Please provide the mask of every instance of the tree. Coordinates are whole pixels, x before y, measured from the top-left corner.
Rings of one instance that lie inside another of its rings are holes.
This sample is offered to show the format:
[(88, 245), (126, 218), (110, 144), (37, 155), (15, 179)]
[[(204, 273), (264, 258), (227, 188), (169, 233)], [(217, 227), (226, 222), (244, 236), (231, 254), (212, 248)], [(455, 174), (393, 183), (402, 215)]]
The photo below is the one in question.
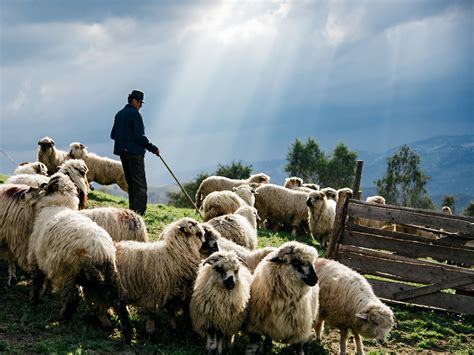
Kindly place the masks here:
[(226, 165), (218, 164), (218, 168), (214, 174), (218, 176), (223, 176), (234, 179), (247, 179), (251, 175), (252, 171), (252, 165), (244, 166), (241, 161), (236, 162), (232, 161), (231, 165), (227, 166)]
[(421, 160), (419, 156), (406, 145), (403, 145), (393, 156), (388, 158), (387, 170), (385, 176), (381, 179), (374, 181), (378, 188), (378, 194), (384, 196), (388, 204), (392, 204), (418, 208), (433, 209), (434, 205), (428, 195), (425, 186), (430, 178), (426, 174), (422, 172), (420, 166)]
[(464, 208), (464, 215), (467, 216), (474, 216), (474, 201), (471, 201), (469, 205), (465, 210)]
[(355, 176), (355, 169), (357, 156), (357, 152), (351, 152), (345, 144), (339, 143), (335, 147), (330, 160), (327, 163), (321, 178), (320, 184), (324, 186), (329, 186), (337, 189), (345, 187), (352, 187)]
[(446, 195), (443, 197), (442, 206), (446, 206), (450, 207), (453, 214), (455, 213), (455, 208), (456, 196), (452, 195)]
[[(177, 192), (169, 192), (168, 195), (169, 201), (168, 203), (176, 207), (185, 208), (193, 208), (192, 204), (184, 193), (181, 190)], [(184, 182), (183, 187), (189, 195), (194, 201), (195, 195), (201, 183), (205, 178), (209, 177), (209, 174), (202, 172), (196, 176), (191, 182), (185, 183)]]
[(297, 138), (288, 151), (287, 158), (286, 156), (287, 164), (284, 170), (291, 176), (297, 176), (301, 178), (306, 182), (313, 182), (320, 183), (321, 177), (327, 163), (325, 155), (320, 149), (319, 145), (314, 139), (310, 137), (305, 144), (303, 143)]

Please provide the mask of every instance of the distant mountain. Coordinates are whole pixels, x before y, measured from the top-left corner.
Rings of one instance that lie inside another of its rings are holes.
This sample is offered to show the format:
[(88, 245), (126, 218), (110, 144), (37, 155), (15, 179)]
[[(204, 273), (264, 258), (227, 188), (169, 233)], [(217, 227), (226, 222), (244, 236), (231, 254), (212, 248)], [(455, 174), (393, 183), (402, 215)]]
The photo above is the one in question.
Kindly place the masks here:
[[(458, 209), (465, 208), (474, 197), (474, 135), (465, 135), (461, 136), (439, 136), (406, 144), (420, 156), (422, 170), (431, 178), (427, 186), (428, 191), (434, 203), (439, 206), (444, 195), (456, 195)], [(395, 153), (400, 147), (400, 145), (380, 154), (366, 151), (357, 151), (358, 158), (364, 162), (361, 185), (364, 196), (376, 194), (375, 180), (379, 179), (384, 176), (387, 168), (387, 159)], [(284, 170), (286, 159), (274, 159), (274, 160), (251, 162), (243, 161), (243, 165), (252, 165), (253, 173), (264, 172), (271, 177), (271, 182), (282, 185), (287, 174)], [(161, 188), (153, 188), (153, 200), (163, 203), (167, 201), (166, 192), (174, 187), (174, 191), (180, 189), (175, 185), (168, 185)], [(190, 181), (200, 172), (213, 172), (218, 166), (192, 170), (179, 174), (183, 182)]]

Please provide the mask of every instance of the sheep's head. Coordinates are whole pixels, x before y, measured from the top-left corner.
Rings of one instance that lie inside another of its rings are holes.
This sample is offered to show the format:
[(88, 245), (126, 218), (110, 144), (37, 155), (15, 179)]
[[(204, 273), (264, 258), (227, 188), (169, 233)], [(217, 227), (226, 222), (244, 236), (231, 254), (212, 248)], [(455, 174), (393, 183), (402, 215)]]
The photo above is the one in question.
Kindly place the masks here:
[(367, 197), (366, 202), (371, 203), (385, 205), (385, 198), (381, 196), (377, 195), (375, 196), (371, 196)]
[(316, 184), (312, 183), (305, 183), (301, 186), (312, 189), (313, 190), (318, 191), (320, 190), (320, 186)]
[(315, 248), (309, 246), (299, 242), (292, 241), (283, 244), (276, 252), (272, 253), (268, 256), (270, 262), (274, 263), (292, 270), (293, 271), (287, 275), (294, 275), (295, 278), (303, 281), (307, 286), (313, 286), (317, 284), (318, 280), (314, 267), (314, 264), (318, 256)]
[(33, 163), (33, 168), (37, 174), (45, 176), (49, 175), (48, 174), (48, 169), (44, 163), (40, 162), (37, 162)]
[(214, 253), (203, 262), (203, 267), (206, 267), (206, 265), (210, 265), (215, 273), (218, 281), (217, 284), (230, 290), (234, 289), (235, 285), (239, 282), (239, 272), (241, 265), (246, 263), (233, 252), (231, 251), (220, 251), (215, 253)]
[(47, 137), (45, 137), (38, 141), (39, 149), (43, 152), (45, 152), (53, 148), (55, 144), (54, 140), (46, 136)]
[(257, 209), (251, 206), (240, 206), (234, 213), (234, 214), (243, 216), (244, 217), (253, 225), (255, 225), (257, 221), (261, 220), (258, 214), (258, 213)]
[(252, 206), (256, 203), (255, 202), (254, 189), (249, 186), (250, 185), (245, 184), (235, 187), (233, 187), (232, 190), (234, 192), (248, 204)]
[(87, 154), (87, 147), (83, 144), (78, 142), (74, 142), (70, 144), (70, 148), (69, 157), (75, 159), (80, 159), (84, 158)]
[(303, 181), (301, 178), (297, 177), (290, 177), (285, 179), (284, 187), (286, 188), (293, 189), (299, 187), (300, 187), (303, 185)]
[(359, 333), (363, 336), (376, 339), (380, 343), (382, 343), (389, 333), (395, 322), (395, 318), (391, 309), (387, 306), (381, 303), (371, 303), (360, 312), (356, 314), (357, 320), (360, 328)]
[(205, 223), (201, 225), (204, 231), (204, 241), (201, 247), (200, 252), (201, 256), (205, 258), (209, 256), (213, 253), (219, 251), (218, 239), (221, 237), (220, 233), (214, 229), (211, 225)]
[(351, 188), (346, 187), (337, 190), (337, 197), (336, 202), (342, 198), (347, 199), (351, 198), (353, 196), (353, 192)]
[(327, 198), (324, 192), (320, 191), (315, 191), (308, 194), (308, 199), (307, 197), (306, 205), (310, 208), (318, 208), (324, 205), (324, 204), (327, 200)]
[(77, 193), (76, 187), (68, 176), (62, 173), (58, 172), (51, 177), (49, 181), (40, 187), (45, 191), (47, 195), (53, 194), (58, 192), (63, 193)]
[(321, 191), (325, 194), (328, 200), (331, 199), (337, 202), (338, 200), (338, 195), (337, 191), (333, 188), (329, 187), (327, 187), (320, 190)]
[(199, 250), (205, 241), (205, 234), (203, 228), (200, 223), (193, 219), (188, 217), (186, 217), (176, 221), (173, 228), (178, 232), (178, 235), (184, 236), (186, 243), (191, 243), (188, 245), (197, 245)]
[(443, 206), (442, 209), (442, 213), (444, 214), (451, 215), (453, 214), (451, 208), (448, 206)]
[(253, 176), (252, 174), (248, 180), (249, 183), (266, 184), (268, 184), (270, 180), (270, 177), (267, 175), (263, 173), (259, 173), (254, 175)]

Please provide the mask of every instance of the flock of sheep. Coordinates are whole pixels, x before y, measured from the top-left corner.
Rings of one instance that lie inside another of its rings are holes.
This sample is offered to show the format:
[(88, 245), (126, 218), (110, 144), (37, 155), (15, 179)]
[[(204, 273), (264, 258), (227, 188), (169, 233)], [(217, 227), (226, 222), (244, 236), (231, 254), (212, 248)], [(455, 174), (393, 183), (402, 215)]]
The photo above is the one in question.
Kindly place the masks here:
[(14, 284), (16, 264), (31, 274), (31, 301), (34, 306), (47, 289), (59, 294), (61, 301), (60, 320), (70, 320), (82, 299), (93, 311), (101, 326), (109, 329), (113, 327), (109, 317), (111, 308), (117, 314), (125, 341), (130, 344), (133, 332), (126, 305), (135, 305), (146, 314), (146, 333), (156, 333), (155, 319), (160, 311), (167, 310), (170, 317), (170, 326), (175, 326), (175, 316), (180, 309), (190, 317), (194, 330), (207, 339), (206, 348), (209, 353), (220, 354), (230, 350), (235, 335), (246, 334), (250, 340), (245, 353), (269, 352), (272, 339), (291, 345), (297, 354), (304, 354), (303, 345), (314, 340), (321, 341), (324, 322), (340, 330), (340, 352), (345, 354), (349, 329), (353, 333), (357, 352), (363, 354), (362, 336), (383, 341), (394, 324), (394, 316), (391, 310), (377, 298), (365, 278), (337, 261), (320, 258), (314, 247), (295, 241), (286, 242), (279, 247), (257, 248), (257, 228), (270, 224), (275, 231), (282, 227), (291, 228), (293, 237), (299, 228), (326, 243), (334, 222), (336, 202), (342, 195), (351, 193), (350, 189), (320, 189), (316, 184), (304, 184), (300, 178), (288, 178), (284, 186), (270, 185), (268, 175), (258, 173), (245, 180), (236, 180), (215, 176), (205, 178), (196, 194), (196, 205), (203, 208), (204, 223), (185, 217), (166, 226), (156, 242), (149, 242), (145, 223), (140, 216), (130, 210), (110, 207), (86, 209), (90, 181), (106, 184), (117, 183), (125, 192), (127, 188), (120, 162), (89, 153), (82, 143), (72, 143), (70, 153), (56, 150), (53, 139), (46, 137), (38, 142), (38, 162), (22, 164), (0, 189), (0, 258), (9, 261), (8, 284)]

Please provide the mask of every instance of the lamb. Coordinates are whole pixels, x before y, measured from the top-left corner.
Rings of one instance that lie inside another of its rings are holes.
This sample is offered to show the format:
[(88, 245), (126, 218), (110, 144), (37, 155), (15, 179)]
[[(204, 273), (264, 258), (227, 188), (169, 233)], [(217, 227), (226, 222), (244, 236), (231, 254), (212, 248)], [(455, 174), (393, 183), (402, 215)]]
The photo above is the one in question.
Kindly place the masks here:
[(308, 196), (307, 201), (309, 225), (310, 232), (313, 238), (316, 236), (320, 236), (320, 244), (324, 247), (327, 245), (328, 239), (332, 230), (336, 213), (336, 203), (333, 199), (328, 199), (323, 191), (313, 191)]
[(221, 237), (220, 233), (215, 230), (211, 225), (207, 223), (203, 223), (202, 226), (204, 230), (205, 234), (205, 244), (209, 245), (211, 249), (217, 245), (218, 250), (231, 251), (235, 252), (246, 264), (250, 271), (253, 273), (258, 264), (270, 253), (276, 250), (277, 248), (268, 246), (263, 248), (253, 250), (249, 250), (249, 249), (237, 244), (231, 240), (226, 239)]
[(128, 209), (109, 207), (100, 207), (102, 208), (84, 209), (79, 212), (79, 213), (89, 218), (105, 229), (114, 241), (129, 240), (133, 240), (143, 242), (148, 242), (149, 238), (143, 218), (133, 211)]
[(27, 163), (22, 163), (15, 169), (14, 174), (14, 175), (27, 174), (35, 174), (47, 176), (48, 174), (48, 170), (45, 164), (44, 164), (40, 162), (25, 162)]
[(56, 149), (54, 140), (47, 136), (38, 141), (38, 145), (37, 160), (45, 164), (47, 168), (49, 176), (53, 174), (57, 171), (59, 166), (67, 159), (68, 153), (64, 151)]
[(254, 354), (257, 347), (256, 343), (261, 335), (265, 335), (267, 344), (271, 339), (290, 344), (301, 354), (302, 350), (302, 345), (310, 340), (313, 325), (317, 317), (318, 309), (318, 279), (314, 268), (314, 264), (318, 256), (316, 249), (302, 243), (292, 241), (283, 244), (279, 249), (268, 255), (257, 267), (253, 275), (251, 286), (251, 296), (248, 307), (249, 313), (246, 328), (249, 333), (250, 342), (245, 354)]
[(177, 301), (188, 302), (192, 294), (192, 286), (197, 274), (200, 261), (200, 249), (205, 241), (203, 229), (198, 222), (190, 218), (184, 218), (165, 227), (158, 242), (144, 243), (133, 241), (120, 241), (116, 245), (117, 264), (123, 289), (128, 302), (143, 308), (147, 314), (146, 331), (150, 334), (155, 333), (155, 317), (157, 310)]
[(307, 212), (306, 202), (308, 194), (304, 192), (287, 189), (281, 186), (270, 184), (260, 186), (256, 190), (256, 197), (255, 206), (262, 221), (269, 219), (273, 224), (275, 230), (278, 230), (278, 223), (290, 225), (292, 228), (292, 237), (296, 236), (296, 230), (299, 225), (303, 224), (303, 228), (307, 228), (308, 210)]
[(70, 144), (69, 158), (71, 158), (84, 160), (89, 169), (87, 176), (88, 180), (96, 182), (103, 185), (109, 185), (115, 183), (124, 191), (128, 193), (128, 185), (126, 181), (124, 171), (121, 162), (106, 157), (102, 157), (87, 151), (87, 147), (83, 144), (78, 142), (74, 142)]
[(390, 308), (381, 302), (374, 293), (371, 286), (363, 276), (346, 266), (336, 261), (322, 258), (315, 261), (315, 266), (320, 288), (319, 298), (320, 302), (320, 309), (315, 328), (317, 339), (321, 339), (324, 320), (332, 327), (340, 328), (340, 353), (345, 355), (349, 328), (353, 333), (357, 354), (364, 354), (363, 345), (361, 337), (376, 338), (380, 343), (384, 340), (394, 324), (394, 315)]
[(196, 193), (195, 200), (196, 207), (200, 208), (202, 202), (206, 196), (212, 192), (217, 191), (232, 190), (232, 188), (237, 187), (244, 184), (268, 184), (270, 180), (269, 176), (263, 173), (257, 173), (259, 174), (252, 175), (247, 179), (236, 180), (221, 176), (212, 176), (208, 177), (202, 181)]
[(206, 221), (219, 216), (234, 213), (238, 208), (246, 205), (253, 206), (255, 202), (254, 191), (249, 185), (242, 185), (232, 189), (234, 191), (216, 191), (212, 192), (204, 198), (202, 209), (203, 207), (204, 221)]
[(247, 315), (247, 304), (250, 297), (250, 286), (252, 275), (240, 258), (234, 252), (220, 251), (213, 254), (201, 263), (195, 283), (190, 305), (190, 312), (193, 328), (200, 336), (207, 336), (207, 353), (221, 354), (226, 350), (231, 348), (234, 335), (239, 332)]
[(234, 214), (228, 214), (211, 219), (207, 222), (216, 229), (220, 233), (222, 237), (233, 241), (242, 246), (252, 250), (256, 248), (257, 244), (257, 219), (259, 219), (257, 211), (254, 207), (248, 206), (242, 206), (237, 209)]
[(302, 179), (298, 177), (291, 177), (285, 179), (284, 187), (290, 189), (307, 192), (308, 193), (313, 191), (314, 190), (318, 190), (320, 189), (319, 185), (315, 184), (304, 184)]
[[(59, 318), (64, 321), (70, 320), (78, 306), (80, 298), (79, 285), (83, 287), (84, 293), (88, 299), (93, 300), (98, 304), (106, 304), (109, 299), (113, 301), (116, 310), (118, 314), (126, 342), (131, 343), (132, 331), (127, 309), (120, 289), (116, 265), (114, 244), (108, 233), (87, 217), (70, 208), (45, 204), (41, 206), (37, 215), (29, 241), (28, 262), (33, 278), (32, 282), (31, 301), (34, 306), (38, 303), (39, 295), (46, 277), (51, 283), (53, 293), (60, 293), (62, 305)], [(59, 183), (50, 180), (46, 190), (51, 192), (63, 190)], [(105, 318), (103, 325), (109, 326), (110, 322)]]

